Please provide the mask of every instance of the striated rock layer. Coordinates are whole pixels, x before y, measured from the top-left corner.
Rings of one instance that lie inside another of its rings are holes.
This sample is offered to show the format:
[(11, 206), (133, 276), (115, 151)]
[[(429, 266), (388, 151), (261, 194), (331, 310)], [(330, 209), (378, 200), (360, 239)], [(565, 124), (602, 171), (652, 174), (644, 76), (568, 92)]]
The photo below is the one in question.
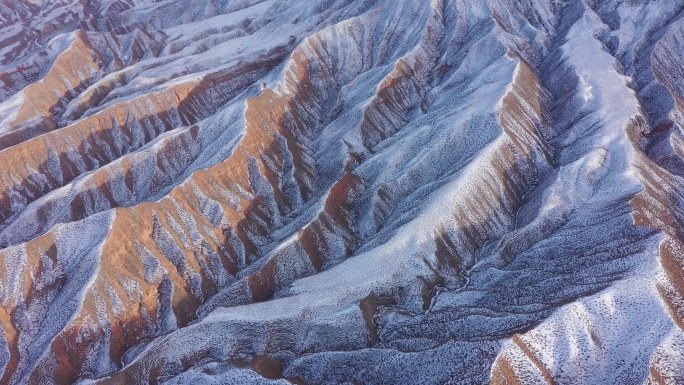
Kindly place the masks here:
[(504, 0), (143, 0), (47, 1), (19, 0), (0, 4), (0, 384), (140, 383), (305, 384), (684, 384), (684, 54), (684, 1)]

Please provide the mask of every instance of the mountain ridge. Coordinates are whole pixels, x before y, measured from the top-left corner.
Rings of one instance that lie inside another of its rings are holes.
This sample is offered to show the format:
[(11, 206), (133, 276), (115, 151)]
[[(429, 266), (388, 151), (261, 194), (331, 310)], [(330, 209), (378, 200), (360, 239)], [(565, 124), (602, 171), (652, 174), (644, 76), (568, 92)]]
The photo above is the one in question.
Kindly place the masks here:
[(681, 224), (683, 73), (683, 2), (450, 0), (188, 1), (63, 1), (36, 4), (24, 1), (0, 4), (0, 317), (1, 383), (375, 383), (522, 384), (677, 383), (682, 381), (683, 252)]

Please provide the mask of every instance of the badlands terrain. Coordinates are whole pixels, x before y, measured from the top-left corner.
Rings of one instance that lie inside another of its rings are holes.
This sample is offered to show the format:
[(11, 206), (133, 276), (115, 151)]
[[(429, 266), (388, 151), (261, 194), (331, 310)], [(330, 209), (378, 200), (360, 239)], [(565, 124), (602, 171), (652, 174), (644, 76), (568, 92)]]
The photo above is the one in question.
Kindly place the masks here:
[(684, 0), (0, 0), (0, 384), (684, 384)]

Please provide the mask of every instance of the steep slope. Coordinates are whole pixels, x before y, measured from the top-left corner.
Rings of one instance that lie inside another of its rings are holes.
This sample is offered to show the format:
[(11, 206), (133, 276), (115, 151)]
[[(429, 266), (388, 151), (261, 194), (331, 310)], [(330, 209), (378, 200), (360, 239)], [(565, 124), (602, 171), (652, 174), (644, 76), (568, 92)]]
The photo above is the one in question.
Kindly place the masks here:
[(17, 2), (0, 5), (0, 383), (334, 383), (535, 384), (676, 383), (684, 381), (684, 268), (683, 161), (684, 65), (684, 2), (449, 0), (204, 1), (168, 0), (161, 1)]

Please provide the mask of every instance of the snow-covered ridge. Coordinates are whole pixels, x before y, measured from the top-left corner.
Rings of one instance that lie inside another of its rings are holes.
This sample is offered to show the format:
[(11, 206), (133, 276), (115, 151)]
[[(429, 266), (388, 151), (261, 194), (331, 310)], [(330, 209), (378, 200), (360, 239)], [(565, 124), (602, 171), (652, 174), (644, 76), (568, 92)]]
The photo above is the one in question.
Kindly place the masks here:
[(449, 0), (166, 0), (20, 1), (0, 3), (0, 383), (193, 383), (534, 384), (679, 383), (684, 381), (684, 213), (684, 80), (684, 2)]

